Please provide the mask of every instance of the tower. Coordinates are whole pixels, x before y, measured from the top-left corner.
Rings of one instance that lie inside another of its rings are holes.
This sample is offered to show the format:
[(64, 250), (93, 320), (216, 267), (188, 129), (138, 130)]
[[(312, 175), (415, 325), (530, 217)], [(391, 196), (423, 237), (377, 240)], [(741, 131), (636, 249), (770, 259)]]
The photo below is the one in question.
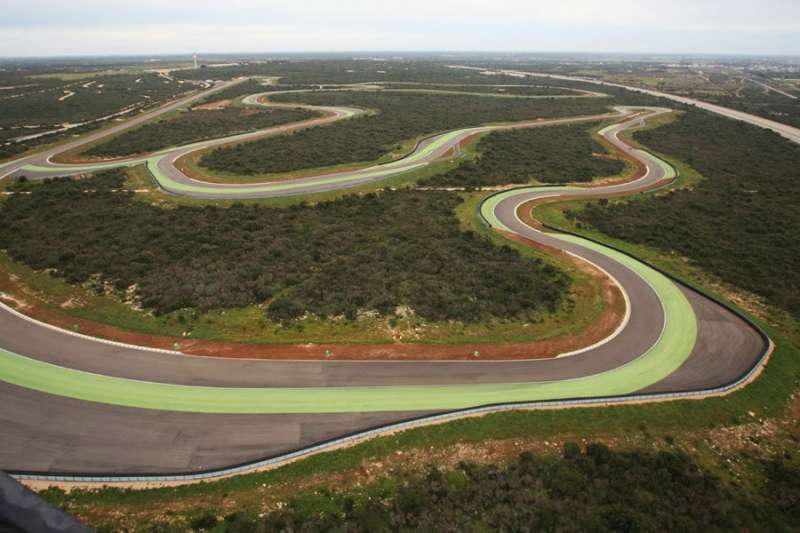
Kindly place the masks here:
[(198, 67), (197, 58), (197, 54), (196, 51), (193, 55), (194, 68), (197, 69)]

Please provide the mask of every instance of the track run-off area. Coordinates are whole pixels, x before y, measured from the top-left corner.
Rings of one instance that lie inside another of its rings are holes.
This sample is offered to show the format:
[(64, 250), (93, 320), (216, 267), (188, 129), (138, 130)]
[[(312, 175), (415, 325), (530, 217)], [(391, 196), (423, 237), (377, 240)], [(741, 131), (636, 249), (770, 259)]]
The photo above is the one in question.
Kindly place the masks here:
[[(602, 120), (613, 123), (598, 132), (606, 141), (643, 165), (646, 172), (635, 180), (594, 187), (525, 187), (506, 190), (488, 197), (479, 207), (484, 221), (497, 230), (569, 254), (603, 272), (622, 290), (626, 305), (625, 318), (613, 334), (597, 343), (555, 358), (505, 361), (272, 361), (197, 357), (97, 339), (38, 322), (7, 306), (0, 307), (0, 416), (4, 429), (0, 442), (0, 467), (23, 479), (51, 482), (110, 483), (186, 482), (218, 477), (277, 465), (301, 456), (393, 430), (459, 417), (507, 409), (654, 400), (725, 393), (752, 378), (771, 352), (772, 342), (739, 313), (624, 253), (580, 237), (534, 228), (522, 221), (520, 208), (534, 201), (631, 194), (664, 186), (676, 177), (673, 167), (655, 155), (630, 145), (618, 135), (670, 110), (651, 107), (617, 107), (608, 114), (465, 128), (424, 138), (407, 157), (385, 164), (282, 181), (242, 185), (202, 182), (184, 175), (174, 164), (177, 159), (197, 150), (355, 117), (365, 111), (349, 108), (302, 106), (323, 113), (319, 119), (164, 150), (147, 156), (83, 165), (54, 164), (52, 157), (125, 129), (118, 126), (1, 166), (0, 176), (23, 174), (32, 179), (92, 172), (106, 168), (146, 164), (159, 186), (167, 193), (213, 199), (250, 198), (305, 194), (347, 188), (409, 172), (453, 153), (466, 138), (496, 130)], [(230, 85), (224, 84), (122, 125), (129, 128)], [(265, 93), (245, 97), (244, 105), (289, 105), (270, 103)], [(582, 93), (580, 97), (603, 97), (598, 93)]]

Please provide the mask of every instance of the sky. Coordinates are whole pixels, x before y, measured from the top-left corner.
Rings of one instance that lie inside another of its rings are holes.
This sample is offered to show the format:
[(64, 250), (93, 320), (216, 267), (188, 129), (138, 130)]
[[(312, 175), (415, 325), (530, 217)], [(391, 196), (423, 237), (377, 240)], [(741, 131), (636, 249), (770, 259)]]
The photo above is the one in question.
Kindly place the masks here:
[(137, 55), (246, 52), (251, 53), (367, 51), (433, 51), (610, 52), (697, 54), (800, 54), (800, 0), (393, 0), (215, 0), (4, 0), (0, 20), (0, 57), (73, 55)]

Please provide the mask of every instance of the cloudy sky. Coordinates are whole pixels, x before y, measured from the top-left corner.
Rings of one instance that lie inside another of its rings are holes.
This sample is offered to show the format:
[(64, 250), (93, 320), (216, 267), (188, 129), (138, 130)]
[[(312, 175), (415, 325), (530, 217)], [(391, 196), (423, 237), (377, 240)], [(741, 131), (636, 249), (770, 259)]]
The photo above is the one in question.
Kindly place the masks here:
[(800, 0), (398, 0), (215, 0), (4, 0), (0, 25), (0, 56), (22, 56), (96, 54), (154, 54), (202, 52), (253, 52), (395, 50), (591, 51), (600, 52), (800, 54)]

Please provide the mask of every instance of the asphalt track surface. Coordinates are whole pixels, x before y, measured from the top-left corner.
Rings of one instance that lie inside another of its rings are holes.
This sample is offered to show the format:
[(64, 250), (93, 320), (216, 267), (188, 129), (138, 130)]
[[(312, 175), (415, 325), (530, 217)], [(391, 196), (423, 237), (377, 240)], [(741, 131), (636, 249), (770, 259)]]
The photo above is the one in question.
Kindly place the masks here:
[[(196, 357), (105, 342), (44, 325), (0, 307), (0, 421), (4, 430), (0, 438), (0, 467), (23, 477), (39, 473), (108, 474), (197, 473), (278, 456), (340, 436), (412, 418), (485, 404), (667, 392), (702, 391), (735, 383), (760, 361), (768, 347), (760, 333), (735, 313), (628, 256), (576, 237), (540, 232), (519, 221), (517, 206), (532, 199), (558, 196), (563, 198), (630, 193), (656, 186), (672, 177), (672, 168), (646, 152), (632, 149), (616, 136), (620, 131), (640, 126), (645, 118), (624, 107), (616, 110), (623, 122), (600, 131), (603, 137), (646, 165), (647, 174), (634, 182), (594, 188), (568, 187), (523, 188), (494, 195), (482, 205), (483, 217), (493, 226), (572, 254), (606, 271), (623, 289), (629, 308), (624, 326), (605, 341), (576, 354), (547, 360), (511, 361), (425, 361), (391, 362), (232, 360)], [(465, 137), (497, 127), (476, 127), (437, 135), (420, 144), (412, 155), (394, 164), (405, 171), (438, 158)], [(272, 183), (240, 187), (213, 185), (213, 191), (181, 192), (212, 197), (286, 195), (283, 189), (271, 190)], [(317, 187), (348, 187), (365, 179), (362, 171), (336, 174), (337, 181), (324, 183), (295, 180), (307, 185), (291, 191), (315, 191)], [(666, 111), (652, 108), (645, 112), (648, 117)], [(515, 126), (543, 126), (541, 120)], [(186, 187), (211, 187), (193, 181)], [(61, 167), (44, 172), (65, 172)]]
[(219, 83), (209, 89), (177, 99), (146, 113), (141, 114), (108, 128), (104, 128), (66, 143), (57, 145), (35, 153), (0, 165), (0, 179), (9, 175), (16, 175), (20, 174), (19, 170), (27, 166), (39, 166), (43, 167), (54, 166), (49, 160), (58, 154), (76, 149), (101, 139), (135, 127), (150, 121), (162, 115), (176, 110), (240, 83), (243, 79), (238, 79), (223, 83)]
[[(168, 106), (164, 111), (157, 110), (106, 132), (100, 132), (62, 147), (55, 147), (34, 155), (0, 166), (0, 176), (25, 176), (32, 179), (66, 176), (112, 168), (145, 164), (163, 191), (173, 194), (209, 199), (237, 199), (284, 196), (315, 193), (341, 189), (378, 181), (422, 167), (440, 158), (466, 138), (475, 134), (513, 126), (492, 126), (460, 129), (432, 136), (420, 141), (411, 154), (398, 160), (361, 169), (324, 173), (297, 179), (245, 184), (230, 184), (199, 181), (188, 176), (175, 166), (177, 160), (192, 153), (236, 142), (246, 141), (356, 117), (367, 112), (356, 108), (274, 103), (267, 100), (270, 95), (310, 92), (310, 90), (275, 91), (247, 96), (242, 101), (243, 105), (254, 106), (301, 108), (320, 113), (321, 117), (242, 134), (197, 142), (182, 146), (167, 148), (146, 156), (129, 157), (94, 163), (61, 164), (53, 161), (55, 156), (128, 128), (206, 96), (210, 92), (225, 89), (237, 80)], [(562, 95), (550, 96), (432, 91), (447, 94), (467, 94), (489, 98), (543, 99), (548, 98), (604, 98), (606, 94), (577, 90), (575, 96)], [(611, 114), (518, 123), (512, 127), (535, 126), (596, 120), (612, 116)], [(360, 83), (333, 87), (332, 91), (366, 91), (382, 90), (380, 85)], [(421, 90), (399, 89), (390, 92), (432, 92)]]

